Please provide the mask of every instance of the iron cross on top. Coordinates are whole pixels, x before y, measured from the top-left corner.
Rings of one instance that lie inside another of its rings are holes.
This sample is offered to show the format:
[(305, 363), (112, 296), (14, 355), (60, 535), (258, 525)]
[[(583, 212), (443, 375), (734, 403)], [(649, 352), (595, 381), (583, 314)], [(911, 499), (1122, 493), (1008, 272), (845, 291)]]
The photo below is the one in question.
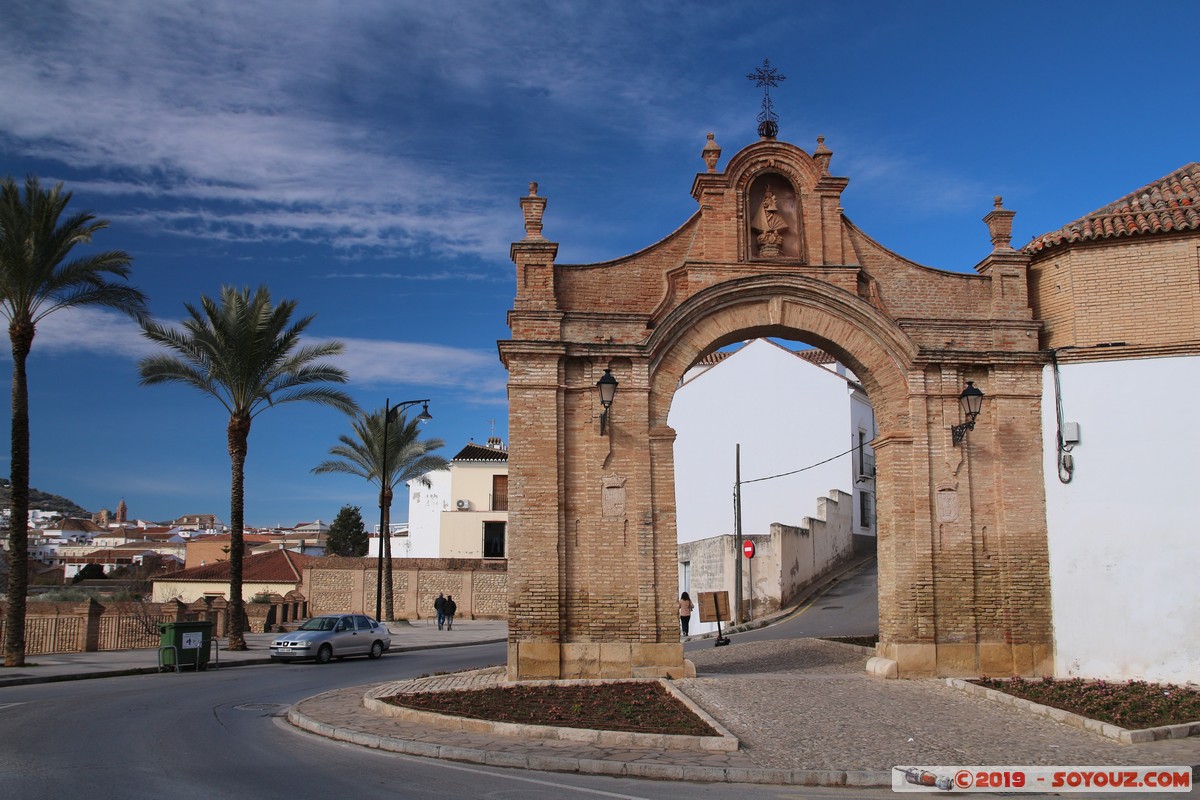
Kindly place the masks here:
[(762, 66), (757, 68), (746, 77), (755, 82), (756, 87), (764, 87), (764, 93), (761, 111), (757, 116), (759, 135), (766, 138), (774, 138), (778, 132), (777, 117), (774, 111), (769, 91), (772, 86), (778, 86), (780, 82), (786, 80), (786, 76), (780, 74), (777, 68), (770, 66), (769, 59), (765, 58)]

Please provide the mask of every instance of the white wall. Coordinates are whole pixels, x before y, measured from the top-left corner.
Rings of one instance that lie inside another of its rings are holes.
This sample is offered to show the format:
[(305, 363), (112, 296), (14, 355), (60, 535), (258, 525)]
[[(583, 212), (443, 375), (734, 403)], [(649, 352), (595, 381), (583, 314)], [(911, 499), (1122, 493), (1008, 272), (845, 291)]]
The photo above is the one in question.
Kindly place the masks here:
[[(875, 510), (876, 480), (871, 475), (874, 453), (873, 448), (866, 443), (861, 450), (865, 458), (861, 460), (858, 451), (851, 455), (850, 478), (852, 484), (853, 534), (875, 536), (877, 529), (875, 522)], [(876, 437), (877, 431), (873, 409), (864, 392), (856, 389), (850, 392), (850, 422), (851, 446), (857, 446), (859, 430), (863, 432), (868, 443)], [(863, 495), (867, 495), (868, 518), (863, 517)]]
[(431, 486), (427, 487), (419, 481), (410, 481), (409, 486), (409, 545), (411, 557), (426, 558), (438, 558), (441, 553), (440, 528), (441, 513), (454, 509), (451, 494), (451, 473), (448, 469), (427, 473), (425, 477), (430, 480)]
[(1056, 652), (1056, 675), (1114, 679), (1140, 678), (1175, 683), (1200, 682), (1200, 638), (1195, 633), (1200, 614), (1200, 498), (1195, 485), (1200, 439), (1191, 400), (1200, 394), (1200, 357), (1180, 357), (1068, 365), (1060, 367), (1064, 421), (1080, 423), (1080, 442), (1072, 452), (1075, 468), (1072, 482), (1063, 485), (1057, 477), (1056, 417), (1053, 373), (1049, 366), (1044, 373), (1043, 431), (1053, 618)]
[(804, 517), (816, 514), (817, 500), (835, 488), (852, 493), (851, 459), (848, 455), (797, 475), (747, 485), (745, 481), (797, 469), (846, 451), (853, 446), (848, 381), (831, 371), (805, 361), (771, 342), (754, 340), (716, 365), (688, 380), (675, 393), (667, 422), (678, 432), (675, 447), (675, 472), (678, 542), (686, 542), (734, 532), (732, 495), (735, 479), (735, 445), (741, 442), (743, 534), (769, 534), (771, 523), (799, 525)]

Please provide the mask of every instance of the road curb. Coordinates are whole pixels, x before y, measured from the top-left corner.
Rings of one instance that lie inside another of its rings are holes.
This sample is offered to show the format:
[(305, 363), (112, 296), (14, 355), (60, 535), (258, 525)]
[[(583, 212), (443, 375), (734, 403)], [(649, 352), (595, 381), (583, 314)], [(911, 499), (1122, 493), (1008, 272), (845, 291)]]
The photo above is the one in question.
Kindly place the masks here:
[(330, 739), (388, 752), (491, 766), (535, 770), (663, 780), (682, 780), (712, 783), (748, 783), (778, 785), (844, 787), (882, 787), (891, 785), (891, 771), (859, 771), (695, 766), (672, 764), (661, 764), (513, 753), (435, 744), (367, 733), (318, 721), (298, 709), (300, 702), (289, 709), (286, 720), (296, 728)]
[[(39, 684), (151, 674), (157, 674), (161, 669), (157, 666), (147, 666), (54, 675), (35, 675), (7, 678), (0, 675), (0, 688)], [(393, 647), (389, 649), (388, 653), (400, 653), (471, 646), (506, 642), (508, 637), (483, 640), (441, 643), (430, 645), (416, 645)], [(268, 664), (273, 663), (269, 655), (230, 660), (210, 661), (210, 669), (216, 671), (231, 667)]]

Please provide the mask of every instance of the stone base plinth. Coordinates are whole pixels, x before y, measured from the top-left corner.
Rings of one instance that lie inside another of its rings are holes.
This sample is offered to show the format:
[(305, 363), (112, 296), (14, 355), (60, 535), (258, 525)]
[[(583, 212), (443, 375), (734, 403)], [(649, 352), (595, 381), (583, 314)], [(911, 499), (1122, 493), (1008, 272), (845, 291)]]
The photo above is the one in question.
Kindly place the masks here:
[(508, 680), (603, 679), (624, 678), (680, 678), (694, 676), (694, 666), (689, 671), (690, 663), (685, 661), (682, 643), (604, 642), (562, 643), (533, 640), (509, 641), (507, 675)]
[(952, 677), (1038, 677), (1053, 676), (1053, 649), (1050, 644), (1038, 643), (1013, 644), (1004, 642), (954, 643), (909, 643), (880, 641), (876, 647), (877, 656), (894, 661), (900, 678)]

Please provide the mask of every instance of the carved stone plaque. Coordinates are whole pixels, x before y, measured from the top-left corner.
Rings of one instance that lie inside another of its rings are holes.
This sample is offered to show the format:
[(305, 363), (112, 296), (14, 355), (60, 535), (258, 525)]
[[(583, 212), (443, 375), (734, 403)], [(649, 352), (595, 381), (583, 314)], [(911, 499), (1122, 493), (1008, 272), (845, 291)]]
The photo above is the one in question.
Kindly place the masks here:
[(602, 478), (602, 509), (603, 517), (607, 519), (623, 519), (626, 514), (626, 491), (625, 487), (626, 477), (613, 475)]
[(956, 522), (959, 518), (959, 507), (958, 494), (956, 489), (947, 487), (948, 488), (939, 488), (936, 494), (936, 498), (937, 518), (939, 522)]

